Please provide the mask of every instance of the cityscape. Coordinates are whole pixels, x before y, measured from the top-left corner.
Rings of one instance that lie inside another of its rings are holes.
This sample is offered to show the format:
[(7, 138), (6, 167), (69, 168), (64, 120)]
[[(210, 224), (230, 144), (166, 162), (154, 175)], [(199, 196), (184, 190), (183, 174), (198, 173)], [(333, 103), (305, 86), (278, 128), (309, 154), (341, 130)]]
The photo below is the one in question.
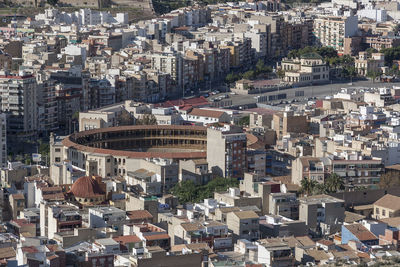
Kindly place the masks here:
[(229, 2), (224, 0), (84, 0), (15, 0), (0, 2), (0, 267), (232, 267), (347, 266), (371, 267), (400, 265), (400, 0), (278, 0)]

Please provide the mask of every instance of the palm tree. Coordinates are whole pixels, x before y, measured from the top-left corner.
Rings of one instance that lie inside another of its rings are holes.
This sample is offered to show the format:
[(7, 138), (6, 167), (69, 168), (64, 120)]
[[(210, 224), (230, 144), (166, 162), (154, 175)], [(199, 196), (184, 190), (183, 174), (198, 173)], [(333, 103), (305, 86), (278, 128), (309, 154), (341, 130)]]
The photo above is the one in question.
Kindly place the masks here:
[(304, 177), (301, 181), (301, 192), (304, 194), (311, 195), (313, 192), (317, 184), (315, 180), (312, 180), (305, 178)]
[(344, 182), (342, 178), (338, 175), (336, 173), (332, 173), (326, 180), (325, 182), (325, 186), (326, 190), (328, 193), (333, 193), (342, 190), (344, 190)]

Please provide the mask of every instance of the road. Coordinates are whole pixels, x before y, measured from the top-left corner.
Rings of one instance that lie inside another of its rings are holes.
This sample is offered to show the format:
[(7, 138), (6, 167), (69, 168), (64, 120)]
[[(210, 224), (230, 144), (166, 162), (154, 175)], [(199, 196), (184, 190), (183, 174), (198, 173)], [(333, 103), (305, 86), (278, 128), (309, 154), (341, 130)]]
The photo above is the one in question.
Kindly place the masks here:
[[(251, 104), (257, 103), (257, 96), (270, 96), (284, 93), (288, 96), (284, 100), (301, 99), (313, 97), (322, 98), (326, 96), (332, 95), (338, 92), (343, 88), (367, 88), (390, 87), (394, 85), (400, 86), (400, 83), (385, 83), (368, 81), (362, 80), (364, 81), (353, 81), (351, 86), (348, 81), (344, 82), (338, 82), (330, 84), (310, 86), (291, 88), (271, 92), (259, 94), (243, 95), (233, 95), (229, 94), (229, 99), (223, 100), (219, 103), (230, 100), (232, 102), (230, 106), (232, 107), (245, 106)], [(305, 95), (301, 96), (295, 96), (295, 91), (303, 91)], [(222, 93), (214, 96), (210, 96), (210, 99), (212, 99), (228, 93)], [(280, 101), (267, 101), (261, 103), (269, 104), (276, 103)]]

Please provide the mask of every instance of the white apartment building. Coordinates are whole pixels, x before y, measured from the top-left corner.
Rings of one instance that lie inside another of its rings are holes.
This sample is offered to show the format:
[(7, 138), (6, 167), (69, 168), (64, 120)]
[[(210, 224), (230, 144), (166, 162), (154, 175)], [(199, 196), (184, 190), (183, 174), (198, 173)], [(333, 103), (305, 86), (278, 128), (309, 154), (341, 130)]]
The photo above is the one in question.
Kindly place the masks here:
[(177, 85), (179, 87), (183, 86), (183, 56), (177, 53), (164, 53), (162, 54), (152, 54), (151, 57), (151, 63), (152, 69), (167, 73), (171, 75), (171, 78)]
[(89, 223), (90, 227), (95, 228), (106, 227), (115, 224), (121, 223), (125, 221), (126, 219), (126, 212), (123, 210), (113, 207), (97, 207), (93, 208), (89, 208)]
[(358, 17), (356, 16), (341, 17), (329, 16), (325, 16), (314, 19), (314, 24), (313, 31), (315, 38), (315, 44), (322, 46), (326, 46), (335, 48), (339, 53), (344, 54), (344, 39), (348, 37), (352, 37), (357, 35), (358, 29)]

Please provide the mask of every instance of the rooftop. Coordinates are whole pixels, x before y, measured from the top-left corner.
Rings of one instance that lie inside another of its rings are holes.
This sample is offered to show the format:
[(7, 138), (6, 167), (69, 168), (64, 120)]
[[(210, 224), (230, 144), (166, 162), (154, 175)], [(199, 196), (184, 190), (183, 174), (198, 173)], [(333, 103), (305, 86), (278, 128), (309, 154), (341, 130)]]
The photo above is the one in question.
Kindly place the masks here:
[(345, 225), (343, 226), (354, 235), (358, 240), (363, 241), (376, 240), (379, 238), (376, 236), (365, 227), (363, 225), (359, 224), (351, 224), (349, 225)]
[(395, 210), (400, 210), (400, 197), (395, 196), (388, 194), (385, 195), (374, 203), (374, 205), (386, 208), (392, 210), (397, 211)]

